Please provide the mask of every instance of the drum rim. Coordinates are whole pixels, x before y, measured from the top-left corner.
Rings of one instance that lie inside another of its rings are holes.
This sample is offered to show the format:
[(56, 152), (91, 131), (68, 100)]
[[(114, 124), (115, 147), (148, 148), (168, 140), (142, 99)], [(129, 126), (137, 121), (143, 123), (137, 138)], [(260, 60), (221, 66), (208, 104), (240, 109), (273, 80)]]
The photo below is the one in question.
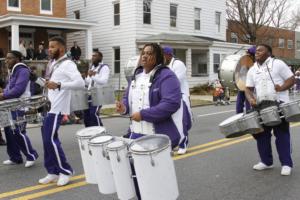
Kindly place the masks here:
[[(156, 134), (154, 135), (147, 135), (139, 138), (133, 141), (129, 146), (129, 152), (136, 155), (146, 155), (155, 154), (160, 152), (170, 147), (171, 146), (171, 142), (168, 136), (160, 134)], [(148, 138), (155, 138), (153, 137), (158, 137), (163, 138), (168, 140), (168, 144), (158, 149), (157, 149), (150, 151), (151, 150), (145, 151), (140, 151), (132, 150), (132, 147), (135, 143), (141, 141), (139, 140), (144, 140)]]
[(76, 138), (91, 138), (98, 135), (105, 134), (106, 134), (106, 128), (102, 126), (92, 126), (96, 128), (97, 127), (103, 127), (104, 128), (104, 132), (102, 133), (97, 133), (93, 135), (83, 135), (85, 136), (78, 135), (78, 133), (85, 129), (92, 128), (90, 127), (86, 127), (81, 129), (76, 132)]
[(276, 108), (277, 111), (278, 109), (278, 107), (274, 105), (272, 106), (270, 106), (265, 108), (260, 111), (260, 114), (264, 113), (271, 110), (272, 111), (276, 110), (272, 108)]
[[(88, 140), (88, 145), (93, 146), (102, 146), (106, 144), (110, 143), (110, 142), (115, 140), (115, 137), (109, 134), (105, 133), (103, 134), (99, 134), (95, 135)], [(92, 142), (91, 140), (97, 137), (98, 137), (101, 136), (109, 136), (113, 137), (111, 139), (104, 142)]]
[(116, 151), (126, 148), (127, 146), (125, 141), (119, 139), (115, 139), (114, 141), (110, 143), (110, 144), (114, 142), (123, 142), (121, 143), (123, 144), (118, 147), (109, 147), (109, 145), (105, 148), (109, 151)]

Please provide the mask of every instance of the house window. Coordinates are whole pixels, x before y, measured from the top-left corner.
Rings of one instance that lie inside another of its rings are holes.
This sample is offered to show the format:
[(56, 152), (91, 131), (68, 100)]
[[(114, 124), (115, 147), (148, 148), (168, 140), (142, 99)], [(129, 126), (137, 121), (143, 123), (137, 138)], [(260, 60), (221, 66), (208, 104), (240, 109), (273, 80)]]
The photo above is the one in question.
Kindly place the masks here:
[(177, 5), (175, 4), (170, 4), (170, 26), (172, 27), (176, 27), (177, 15)]
[(118, 2), (114, 4), (114, 26), (116, 26), (120, 25), (120, 3)]
[(7, 10), (10, 11), (21, 11), (21, 0), (7, 0)]
[(248, 43), (249, 45), (251, 43), (250, 36), (249, 34), (245, 34), (244, 36), (243, 34), (243, 38), (244, 42)]
[(208, 76), (207, 61), (207, 53), (205, 52), (192, 52), (192, 76)]
[(200, 23), (200, 15), (201, 9), (199, 8), (195, 8), (194, 11), (194, 26), (195, 30), (200, 30), (200, 26), (201, 28)]
[(116, 74), (120, 73), (120, 49), (121, 48), (117, 47), (115, 48), (114, 49), (114, 73)]
[(143, 23), (146, 24), (151, 24), (151, 0), (143, 0)]
[(283, 38), (279, 38), (279, 42), (278, 47), (280, 48), (284, 48), (285, 46), (285, 40)]
[(80, 19), (80, 10), (76, 10), (75, 12), (74, 10), (75, 19)]
[(40, 13), (43, 14), (52, 14), (52, 0), (40, 0)]
[(289, 49), (293, 49), (293, 40), (288, 40), (287, 43), (287, 48)]
[(231, 43), (238, 43), (238, 38), (237, 33), (231, 32), (231, 40), (230, 38)]
[(215, 12), (215, 19), (216, 29), (219, 34), (221, 30), (221, 12)]
[(213, 59), (214, 73), (218, 73), (220, 64), (220, 54), (213, 54)]
[(297, 44), (297, 50), (300, 50), (300, 41), (297, 41), (296, 46)]

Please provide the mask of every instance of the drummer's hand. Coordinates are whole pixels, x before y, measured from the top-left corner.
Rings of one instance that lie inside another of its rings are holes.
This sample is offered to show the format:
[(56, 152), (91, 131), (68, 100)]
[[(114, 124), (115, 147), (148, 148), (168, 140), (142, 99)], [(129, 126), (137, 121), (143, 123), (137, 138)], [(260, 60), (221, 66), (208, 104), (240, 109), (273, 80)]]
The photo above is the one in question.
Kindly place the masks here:
[(121, 114), (125, 112), (126, 110), (125, 105), (121, 102), (120, 101), (116, 101), (116, 112), (117, 112)]
[(281, 86), (276, 84), (275, 87), (275, 91), (278, 92), (282, 91), (282, 90)]
[(47, 81), (46, 84), (45, 84), (48, 89), (57, 89), (58, 88), (58, 84), (52, 81)]
[(140, 112), (136, 112), (131, 115), (131, 120), (136, 121), (138, 122), (142, 120), (142, 118)]
[(251, 98), (249, 102), (252, 107), (258, 106), (257, 105), (256, 99), (252, 98), (252, 100)]
[(0, 93), (0, 100), (4, 100), (4, 98), (3, 93)]
[(95, 71), (89, 70), (88, 73), (89, 76), (93, 76), (97, 73)]

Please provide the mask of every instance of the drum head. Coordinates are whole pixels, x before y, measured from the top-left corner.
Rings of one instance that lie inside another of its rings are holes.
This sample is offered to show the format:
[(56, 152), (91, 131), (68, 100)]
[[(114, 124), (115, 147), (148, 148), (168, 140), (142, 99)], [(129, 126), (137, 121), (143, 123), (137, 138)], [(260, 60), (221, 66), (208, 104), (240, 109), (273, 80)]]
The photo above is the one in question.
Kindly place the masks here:
[(98, 134), (102, 134), (106, 132), (106, 129), (104, 127), (98, 126), (91, 126), (93, 127), (89, 127), (81, 129), (78, 132), (77, 130), (76, 136), (79, 138), (89, 138), (93, 136)]
[(93, 137), (89, 140), (89, 144), (94, 145), (102, 145), (113, 140), (113, 136), (109, 135), (101, 134), (103, 135), (97, 135)]
[(235, 115), (230, 117), (219, 124), (219, 126), (223, 126), (231, 123), (237, 120), (242, 118), (243, 117), (243, 113), (240, 113)]
[(111, 150), (113, 151), (122, 149), (126, 147), (126, 146), (125, 142), (121, 140), (116, 140), (118, 141), (115, 141), (107, 145), (107, 150)]
[(242, 91), (244, 91), (246, 87), (246, 83), (247, 73), (250, 67), (253, 66), (254, 63), (252, 59), (247, 55), (245, 55), (241, 57), (239, 62), (237, 66), (236, 65), (235, 74), (235, 83), (238, 89)]
[(138, 139), (132, 142), (130, 146), (130, 150), (132, 153), (145, 154), (160, 151), (166, 148), (170, 145), (170, 141), (168, 137), (164, 135), (148, 135), (150, 136), (145, 136)]

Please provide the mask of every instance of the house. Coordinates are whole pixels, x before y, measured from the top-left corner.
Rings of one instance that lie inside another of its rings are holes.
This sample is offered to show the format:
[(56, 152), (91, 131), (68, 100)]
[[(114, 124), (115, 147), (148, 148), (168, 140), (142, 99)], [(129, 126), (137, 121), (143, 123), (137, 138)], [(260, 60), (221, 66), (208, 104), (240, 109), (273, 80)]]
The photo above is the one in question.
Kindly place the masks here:
[[(206, 84), (210, 81), (217, 78), (217, 73), (222, 59), (227, 55), (240, 50), (247, 48), (249, 45), (226, 43), (226, 9), (225, 0), (213, 0), (209, 1), (201, 0), (167, 0), (163, 1), (157, 0), (100, 0), (96, 1), (90, 0), (67, 0), (67, 18), (76, 18), (97, 21), (99, 24), (91, 28), (93, 35), (93, 48), (98, 48), (104, 55), (104, 62), (108, 64), (111, 68), (114, 85), (118, 88), (120, 80), (121, 88), (126, 87), (127, 84), (124, 71), (127, 61), (132, 57), (138, 55), (144, 44), (150, 42), (157, 42), (163, 46), (172, 46), (175, 50), (175, 55), (186, 63), (188, 79), (191, 87), (201, 84)], [(69, 46), (73, 45), (71, 41), (77, 41), (81, 47), (84, 45), (84, 34), (78, 33), (73, 33), (67, 34)]]
[(88, 47), (85, 53), (89, 58), (92, 53), (92, 34), (90, 29), (95, 23), (86, 21), (66, 18), (66, 0), (0, 0), (0, 47), (4, 52), (5, 55), (9, 50), (19, 50), (19, 41), (23, 39), (26, 43), (26, 47), (31, 42), (36, 50), (39, 43), (44, 42), (46, 49), (47, 47), (49, 38), (56, 35), (60, 35), (65, 37), (67, 33), (80, 31), (84, 32), (84, 41), (86, 46)]

